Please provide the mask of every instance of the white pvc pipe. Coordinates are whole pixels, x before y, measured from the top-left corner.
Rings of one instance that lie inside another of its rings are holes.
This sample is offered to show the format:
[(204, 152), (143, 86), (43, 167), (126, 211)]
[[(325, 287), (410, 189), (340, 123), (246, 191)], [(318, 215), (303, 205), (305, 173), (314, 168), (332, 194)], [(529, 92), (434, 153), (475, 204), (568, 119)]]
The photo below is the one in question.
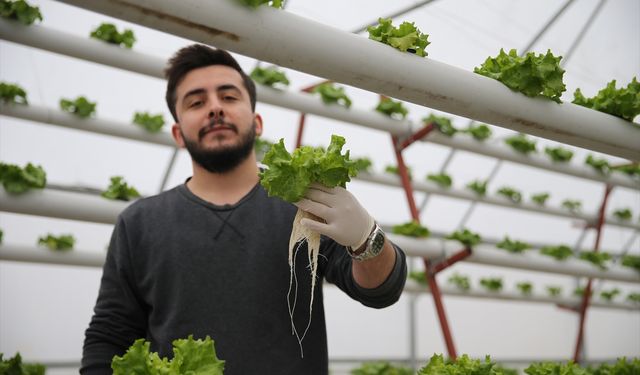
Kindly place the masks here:
[(539, 149), (540, 154), (526, 155), (513, 151), (511, 148), (501, 144), (492, 145), (488, 145), (471, 137), (465, 137), (459, 136), (449, 137), (438, 132), (434, 131), (422, 140), (429, 142), (499, 159), (542, 169), (546, 171), (551, 171), (589, 180), (607, 183), (616, 186), (621, 186), (637, 190), (640, 189), (640, 181), (631, 179), (626, 176), (621, 174), (605, 175), (599, 173), (589, 166), (566, 163), (559, 163), (550, 161), (543, 153), (545, 150)]
[[(118, 53), (112, 53), (113, 46), (106, 43), (76, 36), (76, 35), (40, 26), (25, 26), (13, 21), (0, 18), (0, 38), (10, 41), (106, 65), (163, 79), (162, 70), (163, 61), (157, 57), (143, 55), (134, 51), (118, 48)], [(354, 108), (347, 109), (336, 105), (325, 105), (315, 96), (303, 93), (279, 90), (257, 85), (258, 98), (260, 102), (380, 130), (402, 137), (408, 135), (420, 127), (405, 120), (395, 120), (373, 111)], [(422, 140), (475, 153), (586, 179), (640, 190), (640, 182), (619, 174), (607, 176), (600, 174), (585, 166), (557, 163), (552, 163), (539, 155), (527, 156), (521, 155), (503, 146), (493, 146), (465, 137), (447, 137), (436, 132), (432, 132)], [(101, 60), (96, 57), (106, 55), (111, 57), (106, 60)]]
[[(519, 210), (541, 213), (554, 216), (563, 217), (580, 220), (590, 223), (595, 223), (598, 217), (594, 214), (572, 213), (565, 209), (556, 207), (540, 206), (526, 202), (520, 203), (514, 203), (508, 199), (500, 196), (488, 196), (480, 197), (471, 191), (448, 188), (441, 188), (437, 184), (430, 181), (412, 181), (412, 188), (416, 191), (445, 196), (503, 207), (511, 208)], [(386, 173), (366, 173), (360, 172), (355, 180), (362, 180), (388, 186), (402, 188), (400, 177)], [(605, 223), (609, 225), (635, 229), (640, 229), (640, 224), (629, 222), (623, 222), (606, 218)]]
[(17, 195), (7, 193), (5, 189), (0, 189), (0, 211), (65, 219), (84, 221), (107, 224), (116, 224), (117, 215), (132, 202), (116, 201), (93, 195), (58, 191), (48, 189), (36, 189)]
[(57, 251), (51, 250), (45, 247), (40, 247), (6, 244), (0, 245), (0, 260), (9, 261), (63, 265), (81, 266), (88, 267), (102, 267), (104, 263), (106, 255), (106, 251), (103, 253), (92, 251), (74, 249), (66, 251)]
[[(107, 253), (75, 249), (57, 252), (43, 247), (9, 244), (1, 244), (0, 249), (0, 261), (7, 261), (77, 266), (102, 268)], [(486, 299), (510, 300), (527, 302), (546, 303), (555, 303), (569, 305), (579, 305), (580, 301), (578, 298), (557, 297), (535, 294), (528, 296), (512, 292), (492, 292), (480, 290), (463, 291), (454, 287), (446, 285), (440, 287), (441, 292), (445, 295)], [(631, 303), (615, 302), (608, 303), (600, 301), (593, 301), (591, 306), (610, 308), (634, 310), (640, 309), (640, 305)], [(403, 292), (416, 293), (429, 293), (429, 287), (408, 279)]]
[[(520, 293), (509, 291), (504, 291), (494, 292), (478, 289), (472, 289), (468, 291), (464, 291), (448, 285), (439, 286), (441, 294), (449, 296), (475, 298), (479, 299), (502, 300), (550, 304), (559, 304), (567, 306), (579, 306), (582, 301), (579, 297), (565, 297), (561, 296), (553, 297), (538, 293), (533, 293), (530, 295), (524, 295)], [(629, 302), (621, 302), (617, 301), (607, 302), (599, 300), (594, 297), (590, 303), (590, 307), (595, 307), (612, 309), (635, 310), (640, 310), (640, 304)], [(404, 290), (404, 292), (415, 293), (419, 294), (426, 293), (430, 293), (428, 286), (420, 284), (414, 280), (407, 280)]]
[(72, 114), (59, 110), (35, 105), (30, 105), (6, 104), (0, 101), (0, 114), (12, 117), (17, 118), (84, 131), (146, 142), (160, 145), (175, 146), (173, 138), (167, 132), (151, 133), (132, 123), (126, 123), (100, 118), (81, 118)]
[[(576, 259), (568, 259), (564, 261), (560, 261), (532, 252), (526, 252), (522, 254), (510, 254), (493, 246), (481, 244), (473, 247), (473, 253), (463, 261), (478, 264), (520, 269), (571, 276), (586, 277), (635, 283), (640, 283), (640, 273), (629, 268), (616, 265), (612, 265), (606, 270), (602, 270), (588, 262)], [(456, 241), (437, 239), (418, 239), (392, 234), (388, 234), (389, 239), (401, 248), (407, 255), (431, 259), (439, 257), (444, 254), (448, 257), (462, 250), (463, 246)]]
[(115, 1), (93, 0), (61, 0), (64, 2), (193, 40), (223, 48), (262, 60), (392, 97), (487, 123), (632, 160), (640, 160), (640, 131), (620, 118), (568, 103), (559, 104), (540, 98), (530, 98), (512, 91), (499, 82), (434, 60), (400, 52), (386, 45), (283, 11), (264, 6), (254, 10), (229, 0), (121, 0)]

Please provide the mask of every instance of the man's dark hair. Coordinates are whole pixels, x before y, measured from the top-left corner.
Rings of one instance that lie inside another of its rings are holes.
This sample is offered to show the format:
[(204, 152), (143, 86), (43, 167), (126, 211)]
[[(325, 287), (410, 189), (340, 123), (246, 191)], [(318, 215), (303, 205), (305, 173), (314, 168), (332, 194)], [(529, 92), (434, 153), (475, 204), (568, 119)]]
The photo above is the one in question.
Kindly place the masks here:
[(188, 73), (195, 69), (215, 65), (221, 65), (230, 67), (239, 72), (242, 78), (244, 86), (248, 92), (250, 97), (252, 111), (255, 111), (256, 101), (256, 90), (255, 85), (251, 78), (245, 74), (238, 62), (227, 51), (219, 49), (214, 49), (204, 45), (198, 44), (194, 44), (181, 49), (174, 54), (169, 61), (164, 73), (167, 80), (166, 101), (173, 118), (177, 122), (178, 120), (176, 112), (176, 90), (177, 86)]

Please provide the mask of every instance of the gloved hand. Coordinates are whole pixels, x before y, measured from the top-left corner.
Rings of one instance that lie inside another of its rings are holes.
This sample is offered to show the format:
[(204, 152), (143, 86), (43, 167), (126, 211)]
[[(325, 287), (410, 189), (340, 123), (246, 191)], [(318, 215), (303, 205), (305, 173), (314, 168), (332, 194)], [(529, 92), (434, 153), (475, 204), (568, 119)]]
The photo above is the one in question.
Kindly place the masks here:
[(330, 237), (338, 243), (356, 249), (363, 245), (369, 236), (375, 224), (374, 220), (351, 193), (342, 187), (329, 188), (319, 184), (315, 183), (310, 186), (304, 198), (294, 204), (299, 208), (323, 219), (325, 223), (305, 218), (299, 222), (311, 230)]

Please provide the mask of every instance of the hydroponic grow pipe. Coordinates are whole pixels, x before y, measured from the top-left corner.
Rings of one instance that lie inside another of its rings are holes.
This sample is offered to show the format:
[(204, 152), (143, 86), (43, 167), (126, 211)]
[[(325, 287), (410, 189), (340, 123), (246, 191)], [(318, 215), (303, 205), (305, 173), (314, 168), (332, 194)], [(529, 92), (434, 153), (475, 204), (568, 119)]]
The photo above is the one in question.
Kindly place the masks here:
[(160, 145), (175, 146), (175, 142), (169, 133), (163, 132), (155, 133), (151, 133), (145, 130), (141, 127), (132, 123), (127, 123), (101, 118), (81, 118), (75, 115), (59, 110), (31, 104), (30, 105), (8, 104), (0, 101), (0, 114), (11, 117), (84, 131), (105, 135), (141, 141)]
[(11, 244), (2, 244), (0, 247), (0, 260), (9, 261), (49, 264), (91, 267), (102, 267), (106, 257), (106, 251), (102, 252), (91, 251), (76, 249), (65, 251), (57, 251), (51, 250), (45, 247), (39, 247)]
[(41, 189), (33, 190), (17, 195), (7, 193), (5, 189), (0, 189), (0, 211), (65, 219), (107, 224), (114, 224), (120, 212), (126, 208), (130, 202), (116, 201), (89, 194), (64, 192), (50, 189)]
[[(576, 297), (560, 297), (562, 296), (553, 297), (546, 295), (533, 293), (530, 295), (524, 295), (520, 293), (511, 291), (503, 291), (495, 292), (483, 290), (475, 288), (468, 291), (464, 291), (455, 287), (446, 285), (439, 288), (442, 294), (448, 296), (454, 296), (483, 299), (516, 301), (527, 302), (560, 304), (566, 306), (580, 306), (581, 300)], [(615, 302), (593, 301), (590, 306), (596, 307), (622, 309), (631, 311), (640, 310), (640, 304), (628, 302)], [(407, 280), (405, 285), (404, 292), (420, 294), (425, 293), (430, 293), (429, 287), (414, 280)]]
[[(25, 26), (13, 21), (0, 18), (0, 38), (10, 41), (53, 52), (163, 79), (162, 68), (164, 63), (162, 59), (119, 48), (117, 52), (112, 54), (111, 50), (115, 47), (106, 43), (40, 26)], [(296, 93), (273, 89), (257, 85), (258, 98), (260, 102), (349, 123), (386, 131), (401, 137), (412, 133), (411, 129), (416, 126), (407, 121), (395, 120), (375, 112), (352, 108), (348, 109), (338, 106), (326, 106), (318, 98)], [(608, 176), (598, 174), (590, 168), (562, 163), (551, 163), (546, 159), (537, 155), (523, 156), (505, 147), (489, 147), (484, 143), (465, 137), (448, 137), (433, 131), (425, 141), (514, 162), (590, 180), (605, 182), (634, 189), (640, 189), (640, 183), (620, 174)], [(110, 59), (102, 61), (96, 58), (104, 54), (110, 55)]]
[[(530, 203), (514, 203), (505, 198), (497, 196), (485, 196), (481, 197), (470, 191), (454, 189), (455, 188), (441, 188), (436, 184), (429, 181), (412, 181), (413, 190), (465, 200), (476, 201), (487, 204), (527, 211), (542, 213), (550, 215), (581, 220), (592, 223), (597, 221), (597, 216), (583, 213), (572, 213), (567, 210), (559, 208), (535, 205)], [(355, 179), (376, 183), (389, 186), (402, 188), (402, 179), (396, 176), (386, 173), (372, 173), (360, 172)], [(630, 222), (626, 222), (609, 219), (604, 223), (611, 225), (635, 229), (640, 229), (640, 224)]]
[[(633, 283), (640, 283), (640, 273), (630, 268), (612, 264), (607, 270), (603, 270), (585, 261), (577, 259), (569, 259), (562, 261), (558, 261), (549, 257), (537, 254), (534, 250), (520, 254), (510, 254), (503, 250), (490, 245), (480, 244), (473, 247), (473, 253), (464, 261), (470, 263), (520, 269), (568, 276), (587, 277)], [(456, 241), (431, 238), (419, 239), (389, 233), (388, 237), (410, 256), (433, 259), (439, 257), (444, 254), (448, 257), (459, 251), (461, 245)]]
[[(64, 2), (189, 39), (219, 47), (261, 60), (399, 99), (491, 124), (632, 160), (640, 160), (640, 131), (619, 118), (570, 103), (559, 104), (540, 98), (530, 98), (514, 92), (495, 80), (427, 58), (400, 52), (386, 45), (287, 12), (264, 6), (255, 9), (227, 0), (129, 0), (108, 1), (100, 0), (61, 0)], [(288, 32), (281, 32), (284, 24)]]
[[(0, 211), (65, 219), (84, 221), (107, 224), (115, 224), (118, 214), (132, 202), (114, 201), (94, 195), (56, 191), (48, 189), (30, 191), (20, 195), (9, 195), (4, 189), (0, 189)], [(532, 251), (523, 254), (513, 255), (490, 245), (481, 244), (473, 247), (473, 254), (465, 260), (466, 262), (543, 272), (582, 277), (589, 277), (601, 279), (634, 283), (640, 283), (640, 274), (629, 268), (615, 265), (604, 271), (586, 262), (575, 259), (559, 261), (537, 254)], [(423, 258), (439, 258), (443, 252), (449, 257), (461, 248), (458, 242), (433, 238), (423, 239), (417, 239), (389, 233), (388, 237), (405, 251), (407, 255)]]

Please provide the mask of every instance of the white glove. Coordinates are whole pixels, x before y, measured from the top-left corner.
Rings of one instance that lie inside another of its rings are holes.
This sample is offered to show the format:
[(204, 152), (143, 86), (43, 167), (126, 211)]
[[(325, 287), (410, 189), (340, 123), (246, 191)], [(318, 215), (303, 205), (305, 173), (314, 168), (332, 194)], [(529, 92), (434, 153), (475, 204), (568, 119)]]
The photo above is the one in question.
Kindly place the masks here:
[(331, 238), (341, 245), (357, 249), (364, 244), (373, 229), (375, 221), (350, 192), (341, 187), (329, 188), (315, 182), (309, 188), (304, 198), (294, 204), (299, 208), (321, 218), (325, 223), (305, 218), (299, 222), (311, 230), (327, 236)]

